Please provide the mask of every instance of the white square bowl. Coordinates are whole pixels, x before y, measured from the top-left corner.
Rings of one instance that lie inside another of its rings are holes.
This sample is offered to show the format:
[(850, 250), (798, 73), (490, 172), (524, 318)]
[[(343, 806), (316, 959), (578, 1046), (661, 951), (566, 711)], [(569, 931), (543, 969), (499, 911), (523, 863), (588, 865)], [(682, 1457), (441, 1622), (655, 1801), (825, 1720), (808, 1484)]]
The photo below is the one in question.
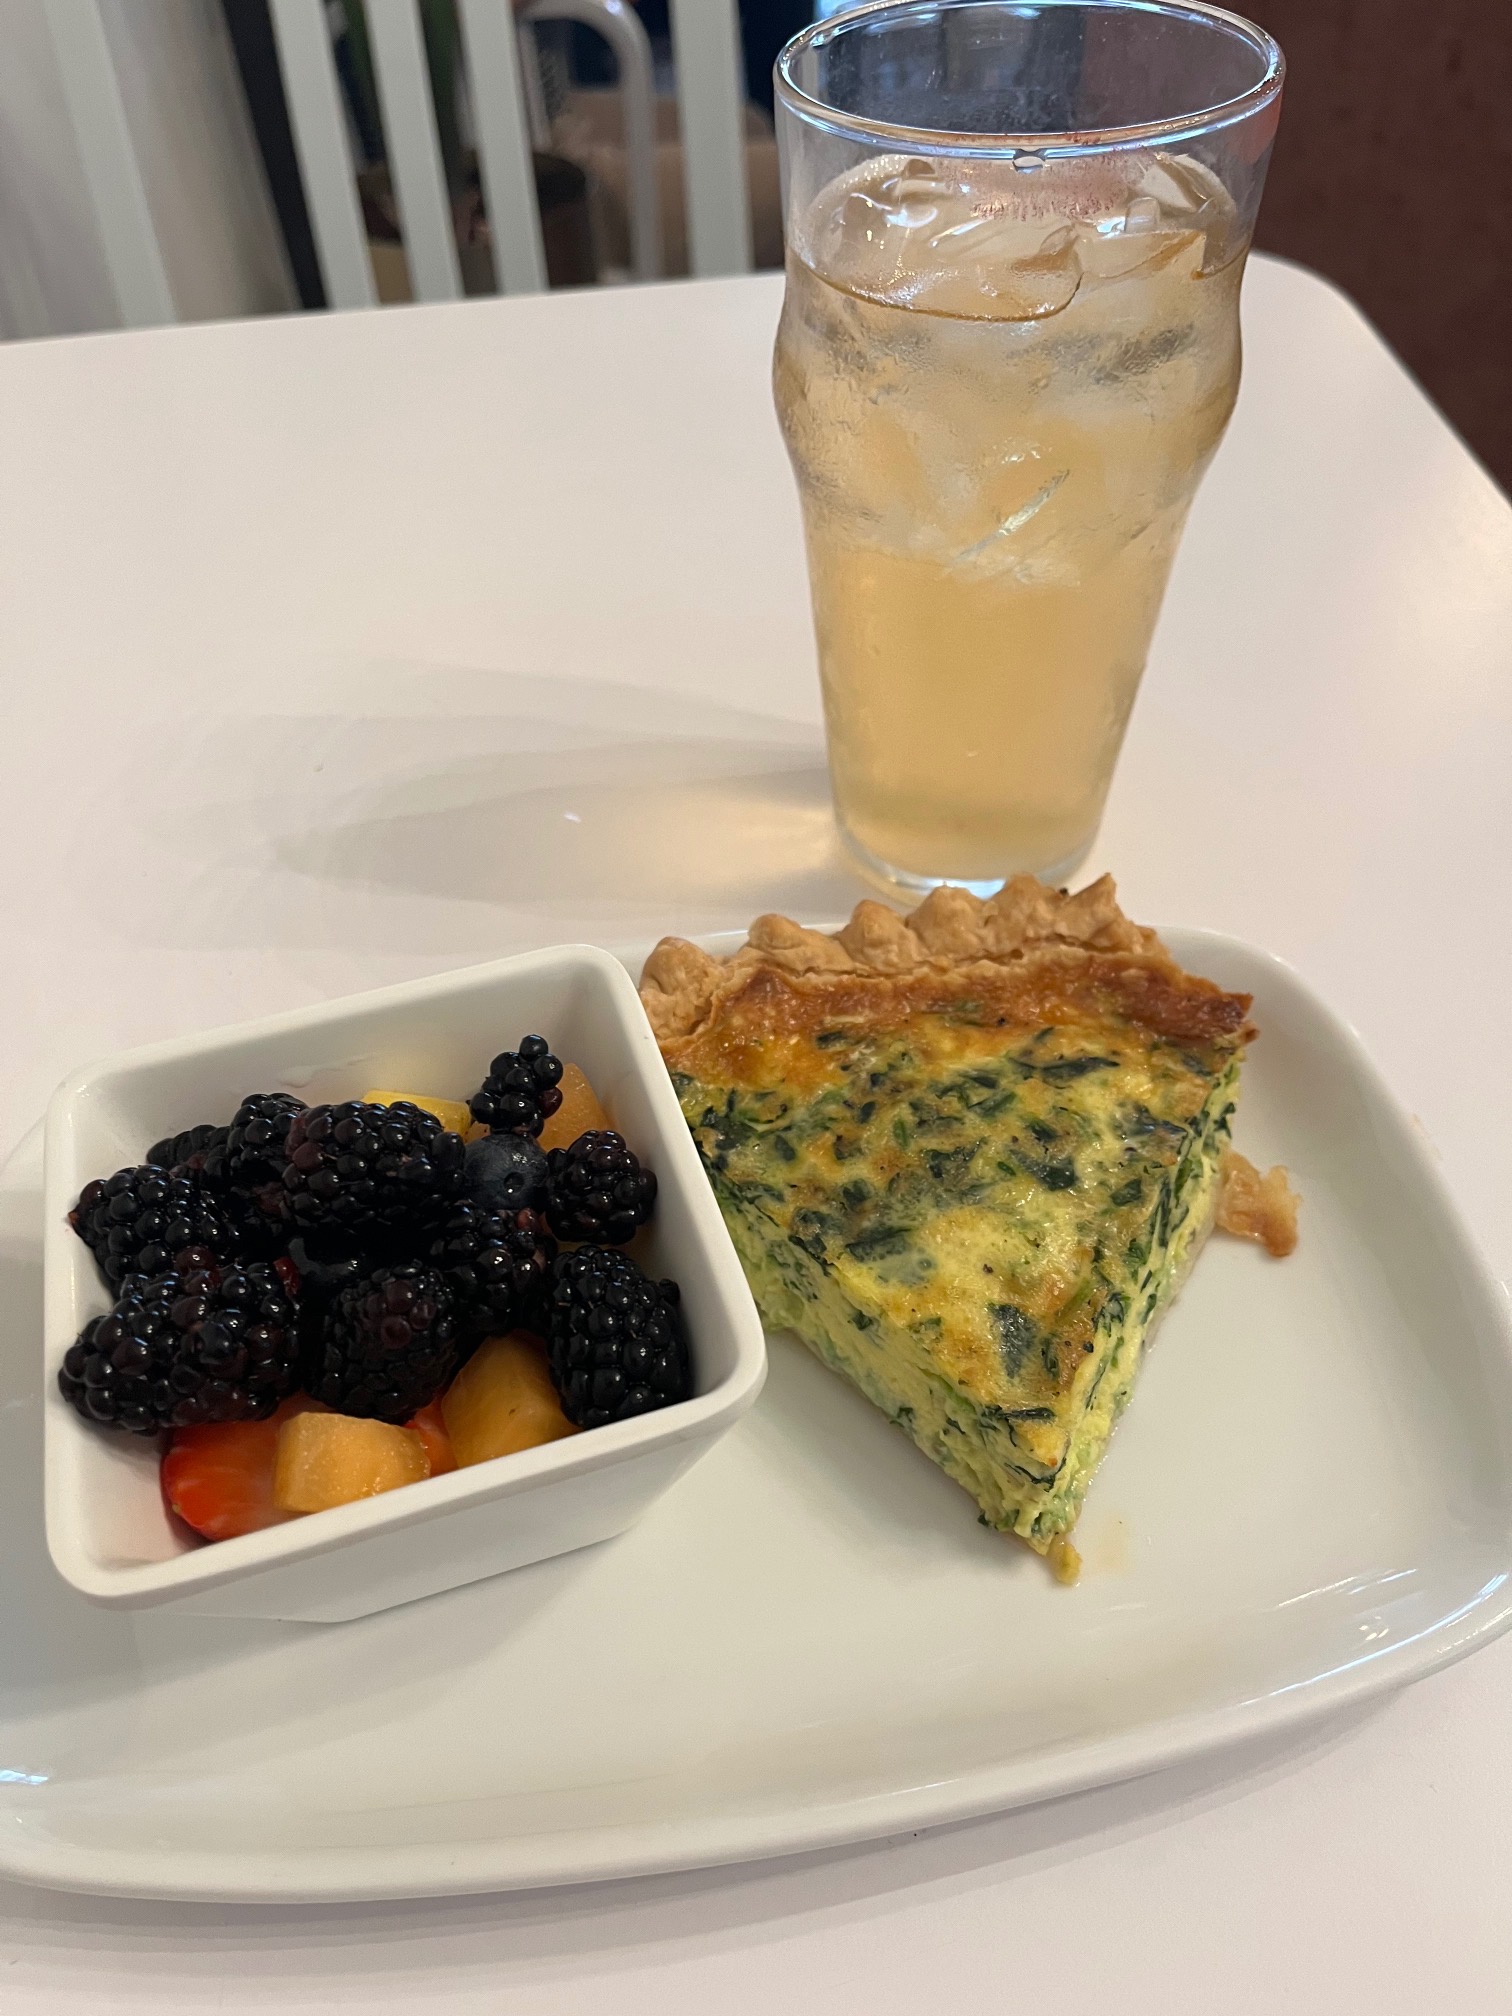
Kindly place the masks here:
[[(56, 1570), (81, 1594), (111, 1607), (172, 1606), (202, 1614), (322, 1621), (356, 1618), (620, 1534), (754, 1402), (766, 1373), (761, 1323), (632, 982), (617, 960), (591, 946), (562, 946), (121, 1055), (75, 1072), (52, 1097), (45, 1135), (45, 1488), (47, 1544)], [(693, 1364), (695, 1396), (657, 1412), (224, 1542), (197, 1545), (178, 1530), (162, 1503), (155, 1444), (88, 1425), (59, 1394), (56, 1371), (83, 1324), (110, 1304), (93, 1259), (66, 1218), (86, 1182), (139, 1160), (154, 1139), (203, 1120), (227, 1117), (251, 1090), (288, 1090), (311, 1102), (354, 1097), (377, 1085), (460, 1099), (480, 1081), (492, 1056), (534, 1029), (581, 1068), (660, 1186), (647, 1265), (680, 1283)]]

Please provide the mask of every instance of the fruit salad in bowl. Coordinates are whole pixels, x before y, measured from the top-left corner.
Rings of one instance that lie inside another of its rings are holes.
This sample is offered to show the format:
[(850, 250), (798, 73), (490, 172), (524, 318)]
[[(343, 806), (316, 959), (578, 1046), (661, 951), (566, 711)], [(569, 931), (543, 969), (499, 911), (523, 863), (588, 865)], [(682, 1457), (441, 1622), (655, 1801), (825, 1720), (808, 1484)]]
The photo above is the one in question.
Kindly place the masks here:
[[(392, 1525), (407, 1535), (387, 1579), (417, 1593), (494, 1572), (485, 1533), (449, 1561), (432, 1526), (443, 1510), (506, 1504), (534, 1477), (555, 1489), (580, 1475), (582, 1504), (559, 1507), (544, 1547), (532, 1509), (486, 1519), (498, 1567), (519, 1565), (627, 1524), (622, 1456), (647, 1486), (753, 1398), (761, 1371), (760, 1327), (703, 1185), (635, 992), (617, 962), (588, 948), (563, 948), (280, 1020), (101, 1066), (62, 1087), (50, 1116), (48, 1282), (50, 1543), (67, 1579), (102, 1601), (185, 1600), (202, 1607), (255, 1614), (341, 1616), (383, 1606), (347, 1578), (337, 1591), (327, 1553)], [(99, 1146), (131, 1139), (170, 1081), (170, 1112), (197, 1095), (201, 1114), (102, 1175)], [(532, 1032), (496, 1048), (506, 1001), (545, 1009)], [(158, 1497), (156, 1527), (136, 1489), (150, 1466)], [(234, 1582), (193, 1566), (196, 1553), (236, 1567)], [(426, 1000), (438, 1003), (432, 1043), (421, 1033)], [(312, 1035), (333, 1061), (307, 1066)]]
[(117, 1296), (109, 1312), (89, 1320), (58, 1371), (59, 1391), (91, 1423), (166, 1440), (161, 1475), (168, 1509), (204, 1539), (222, 1540), (456, 1470), (451, 1422), (460, 1423), (465, 1463), (479, 1462), (687, 1399), (692, 1380), (675, 1281), (651, 1282), (623, 1248), (652, 1217), (657, 1180), (615, 1130), (581, 1068), (567, 1071), (540, 1034), (497, 1056), (468, 1103), (370, 1089), (360, 1099), (310, 1106), (286, 1093), (248, 1094), (226, 1125), (200, 1124), (153, 1145), (143, 1162), (87, 1184), (69, 1219)]

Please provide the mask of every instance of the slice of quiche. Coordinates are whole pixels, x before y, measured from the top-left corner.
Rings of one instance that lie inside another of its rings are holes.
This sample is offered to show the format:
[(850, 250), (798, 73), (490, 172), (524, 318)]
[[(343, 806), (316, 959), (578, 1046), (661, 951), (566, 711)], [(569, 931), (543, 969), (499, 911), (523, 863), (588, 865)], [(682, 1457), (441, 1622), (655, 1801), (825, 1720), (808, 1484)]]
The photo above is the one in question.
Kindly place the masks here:
[(1071, 896), (1022, 876), (985, 904), (959, 889), (936, 890), (908, 920), (870, 901), (833, 937), (773, 915), (757, 920), (743, 949), (723, 962), (678, 939), (663, 939), (646, 964), (641, 993), (766, 1325), (791, 1330), (859, 1388), (977, 1500), (986, 1524), (1020, 1535), (1069, 1577), (1077, 1563), (1066, 1537), (1130, 1391), (1154, 1321), (1174, 1297), (1215, 1217), (1251, 1002), (1181, 970), (1154, 935), (1124, 918), (1108, 877)]

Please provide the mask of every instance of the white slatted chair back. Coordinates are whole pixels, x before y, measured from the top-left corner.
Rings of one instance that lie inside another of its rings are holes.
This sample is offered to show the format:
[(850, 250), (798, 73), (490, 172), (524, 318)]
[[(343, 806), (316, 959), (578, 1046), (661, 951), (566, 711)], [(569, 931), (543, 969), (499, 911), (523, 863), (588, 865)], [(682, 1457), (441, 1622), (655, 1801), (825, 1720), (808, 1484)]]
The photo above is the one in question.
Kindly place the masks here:
[(624, 0), (532, 0), (524, 14), (525, 21), (573, 20), (585, 24), (605, 37), (616, 56), (629, 176), (632, 269), (638, 281), (660, 278), (663, 271), (661, 229), (655, 169), (655, 98), (653, 57), (644, 25)]
[(749, 271), (753, 262), (745, 154), (743, 69), (736, 0), (671, 0), (670, 9), (682, 136), (691, 269), (693, 276), (710, 277)]
[(46, 0), (47, 18), (68, 109), (121, 316), (127, 326), (151, 325), (177, 320), (172, 293), (149, 206), (97, 0)]
[[(44, 0), (66, 98), (124, 324), (136, 327), (177, 320), (169, 280), (135, 154), (97, 0)], [(703, 277), (749, 271), (751, 263), (737, 0), (671, 0), (692, 273)], [(372, 307), (377, 300), (323, 0), (269, 0), (291, 126), (327, 301), (332, 308)], [(392, 182), (414, 293), (422, 301), (458, 300), (464, 292), (416, 0), (364, 0)], [(521, 294), (546, 287), (546, 268), (535, 188), (520, 39), (509, 0), (457, 0), (484, 195), (500, 291)], [(593, 27), (609, 41), (618, 60), (630, 178), (633, 271), (639, 280), (661, 273), (661, 238), (655, 186), (653, 77), (646, 32), (626, 0), (530, 0), (525, 21), (572, 19)]]

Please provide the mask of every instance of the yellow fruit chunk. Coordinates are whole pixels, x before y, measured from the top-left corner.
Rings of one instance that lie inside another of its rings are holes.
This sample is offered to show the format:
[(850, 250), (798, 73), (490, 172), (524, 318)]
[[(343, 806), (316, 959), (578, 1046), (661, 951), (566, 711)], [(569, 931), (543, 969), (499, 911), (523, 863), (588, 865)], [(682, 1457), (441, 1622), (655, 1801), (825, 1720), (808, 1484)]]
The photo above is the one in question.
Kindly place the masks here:
[(422, 1436), (404, 1427), (337, 1414), (309, 1412), (293, 1416), (280, 1427), (274, 1463), (273, 1498), (280, 1510), (297, 1513), (317, 1512), (426, 1479), (431, 1471)]
[(362, 1093), (364, 1103), (389, 1105), (402, 1102), (406, 1102), (434, 1114), (446, 1129), (466, 1137), (473, 1123), (465, 1102), (406, 1092), (383, 1089), (375, 1089)]
[(544, 1348), (535, 1338), (517, 1332), (487, 1339), (458, 1374), (442, 1400), (442, 1414), (458, 1467), (467, 1467), (579, 1432), (563, 1413), (548, 1371)]
[(599, 1101), (585, 1074), (574, 1063), (566, 1062), (559, 1086), (563, 1096), (561, 1106), (548, 1119), (539, 1139), (542, 1150), (568, 1146), (586, 1131), (612, 1129), (613, 1122)]

